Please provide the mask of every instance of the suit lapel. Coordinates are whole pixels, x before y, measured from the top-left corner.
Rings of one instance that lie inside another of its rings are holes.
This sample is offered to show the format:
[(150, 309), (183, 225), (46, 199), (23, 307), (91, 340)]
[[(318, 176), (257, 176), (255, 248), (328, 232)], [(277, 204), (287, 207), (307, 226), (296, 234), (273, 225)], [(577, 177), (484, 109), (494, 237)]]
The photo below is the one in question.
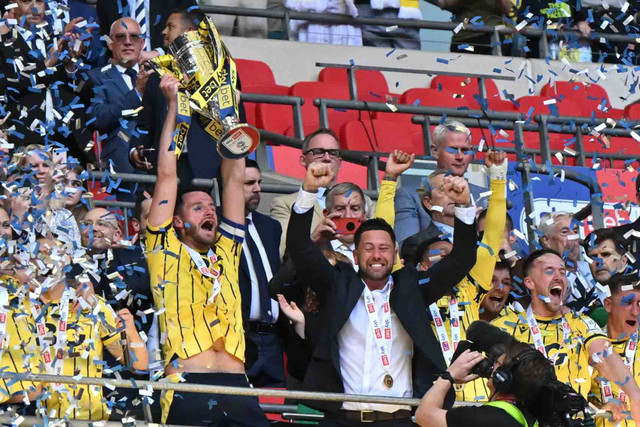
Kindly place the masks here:
[(316, 202), (314, 206), (314, 220), (320, 222), (325, 219), (324, 218), (323, 210), (322, 208), (316, 200)]
[(127, 85), (122, 75), (115, 65), (112, 65), (108, 71), (109, 77), (112, 81), (116, 87), (121, 93), (126, 94), (129, 90)]

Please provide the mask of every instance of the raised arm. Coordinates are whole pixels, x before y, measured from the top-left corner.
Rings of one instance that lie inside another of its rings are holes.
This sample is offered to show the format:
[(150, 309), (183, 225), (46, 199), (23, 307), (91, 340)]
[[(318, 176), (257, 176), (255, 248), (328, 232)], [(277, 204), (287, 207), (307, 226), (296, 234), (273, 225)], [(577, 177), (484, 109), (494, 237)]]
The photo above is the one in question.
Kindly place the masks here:
[[(386, 164), (384, 179), (381, 186), (377, 205), (375, 210), (374, 217), (383, 219), (394, 228), (395, 222), (395, 202), (394, 202), (397, 186), (397, 178), (412, 165), (415, 159), (415, 154), (409, 154), (399, 150), (394, 150), (389, 157)], [(394, 271), (403, 268), (398, 255), (393, 268)]]
[(223, 181), (222, 208), (223, 217), (237, 224), (244, 224), (245, 222), (244, 184), (245, 176), (245, 162), (244, 158), (234, 160), (222, 158), (221, 167), (221, 173)]
[(475, 281), (486, 291), (491, 289), (493, 272), (504, 235), (504, 230), (506, 222), (506, 178), (508, 161), (505, 152), (493, 152), (489, 150), (485, 155), (485, 164), (489, 171), (491, 193), (489, 201), (482, 243), (477, 249), (477, 260), (470, 274)]
[(471, 204), (468, 184), (465, 178), (450, 176), (444, 178), (444, 190), (456, 205), (453, 247), (451, 253), (435, 264), (425, 272), (419, 272), (419, 287), (427, 306), (452, 290), (470, 271), (476, 262), (477, 254), (476, 244), (477, 240), (475, 218), (475, 207)]
[(180, 82), (172, 76), (167, 74), (163, 76), (160, 83), (160, 87), (167, 101), (168, 110), (160, 139), (158, 157), (157, 178), (154, 190), (154, 195), (147, 222), (151, 227), (160, 227), (167, 223), (167, 221), (173, 217), (176, 201), (178, 184), (177, 171), (177, 158), (174, 151), (173, 142), (173, 135), (176, 126), (177, 104), (177, 96)]
[(325, 298), (330, 286), (335, 283), (336, 271), (323, 255), (320, 250), (312, 241), (310, 235), (311, 222), (318, 189), (329, 184), (333, 178), (333, 173), (327, 164), (319, 163), (312, 163), (308, 168), (296, 201), (293, 206), (287, 233), (287, 248), (296, 268), (299, 277), (303, 277), (309, 281), (309, 285), (318, 295), (320, 299)]

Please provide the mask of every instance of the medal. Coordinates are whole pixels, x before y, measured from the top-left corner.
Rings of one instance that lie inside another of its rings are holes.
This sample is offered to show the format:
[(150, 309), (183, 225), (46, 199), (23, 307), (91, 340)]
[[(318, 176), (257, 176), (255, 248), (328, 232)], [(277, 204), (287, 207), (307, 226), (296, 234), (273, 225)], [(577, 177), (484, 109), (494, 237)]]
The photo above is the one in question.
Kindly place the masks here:
[(394, 382), (393, 378), (390, 374), (386, 374), (383, 379), (383, 383), (386, 388), (391, 389), (393, 386), (393, 382)]

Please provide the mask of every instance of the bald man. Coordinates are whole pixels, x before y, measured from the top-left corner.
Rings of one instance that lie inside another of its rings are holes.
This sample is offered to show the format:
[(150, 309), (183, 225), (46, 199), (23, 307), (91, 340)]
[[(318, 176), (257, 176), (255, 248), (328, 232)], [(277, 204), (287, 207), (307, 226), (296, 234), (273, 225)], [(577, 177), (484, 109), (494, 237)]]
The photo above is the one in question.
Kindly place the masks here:
[[(141, 54), (144, 44), (144, 35), (136, 21), (129, 17), (119, 19), (112, 24), (109, 35), (108, 47), (112, 54), (112, 59), (108, 69), (94, 69), (89, 71), (88, 76), (93, 88), (90, 116), (95, 119), (93, 126), (101, 135), (98, 150), (99, 159), (108, 167), (112, 165), (114, 172), (133, 173), (137, 171), (129, 162), (129, 141), (136, 126), (136, 111), (140, 106), (147, 81), (152, 72), (141, 61)], [(131, 194), (132, 186), (124, 186), (120, 188), (120, 194), (116, 194), (117, 199), (134, 202), (136, 196)]]

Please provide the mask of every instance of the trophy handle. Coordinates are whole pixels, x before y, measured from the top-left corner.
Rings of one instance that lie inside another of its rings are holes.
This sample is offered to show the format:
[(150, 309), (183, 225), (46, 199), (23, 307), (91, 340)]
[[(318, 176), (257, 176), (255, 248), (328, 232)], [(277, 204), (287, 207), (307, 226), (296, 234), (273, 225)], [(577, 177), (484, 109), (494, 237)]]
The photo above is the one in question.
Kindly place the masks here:
[(173, 67), (174, 59), (172, 55), (163, 55), (152, 59), (148, 61), (152, 69), (161, 77), (166, 74), (172, 75), (177, 79), (182, 82), (183, 77), (181, 71), (175, 71), (175, 67)]

